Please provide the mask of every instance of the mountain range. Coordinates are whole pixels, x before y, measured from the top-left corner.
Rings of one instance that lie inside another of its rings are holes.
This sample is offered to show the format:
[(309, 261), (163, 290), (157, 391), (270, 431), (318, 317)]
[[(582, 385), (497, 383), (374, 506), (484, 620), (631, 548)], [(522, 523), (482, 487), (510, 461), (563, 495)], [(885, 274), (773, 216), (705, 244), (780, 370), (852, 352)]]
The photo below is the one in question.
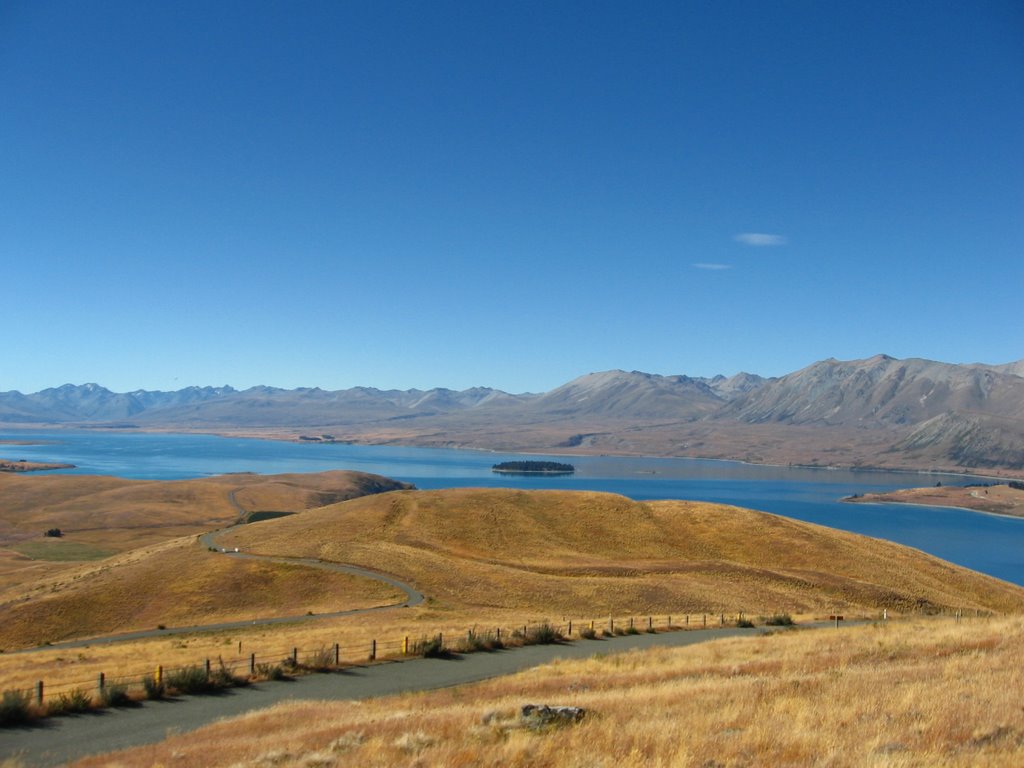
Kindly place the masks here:
[(1002, 365), (962, 365), (878, 355), (864, 360), (825, 360), (776, 379), (745, 373), (707, 378), (614, 370), (587, 374), (543, 394), (513, 394), (490, 388), (386, 390), (362, 387), (329, 392), (318, 388), (281, 389), (261, 385), (240, 391), (230, 387), (190, 387), (173, 392), (145, 391), (115, 393), (96, 384), (66, 385), (30, 394), (0, 392), (0, 424), (11, 426), (82, 426), (181, 430), (374, 443), (393, 443), (522, 451), (612, 453), (734, 458), (756, 462), (962, 470), (1024, 471), (1024, 361)]

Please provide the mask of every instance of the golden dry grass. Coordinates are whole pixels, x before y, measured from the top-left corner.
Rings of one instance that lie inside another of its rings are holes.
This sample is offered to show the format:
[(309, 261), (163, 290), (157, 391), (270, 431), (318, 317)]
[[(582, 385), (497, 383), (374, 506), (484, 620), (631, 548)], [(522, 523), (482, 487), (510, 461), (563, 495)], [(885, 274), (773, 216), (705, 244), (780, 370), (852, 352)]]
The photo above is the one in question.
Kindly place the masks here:
[(187, 626), (209, 623), (346, 610), (400, 602), (404, 596), (399, 590), (374, 580), (284, 563), (238, 560), (200, 548), (192, 536), (152, 546), (65, 572), (60, 578), (39, 584), (0, 606), (0, 648), (18, 648), (82, 637), (91, 637), (165, 626)]
[[(170, 738), (158, 744), (76, 762), (77, 767), (152, 765), (199, 766), (515, 766), (628, 766), (647, 767), (842, 766), (1019, 766), (1024, 743), (1024, 713), (1018, 697), (1024, 681), (1024, 620), (1018, 618), (961, 622), (937, 619), (717, 641), (683, 649), (659, 649), (556, 663), (513, 676), (466, 687), (359, 702), (291, 702)], [(515, 714), (527, 702), (582, 706), (588, 714), (580, 725), (538, 731), (520, 728)]]
[[(92, 648), (82, 653), (47, 651), (25, 656), (0, 655), (0, 687), (27, 687), (40, 678), (54, 684), (104, 673), (111, 677), (161, 665), (191, 664), (243, 642), (247, 653), (298, 646), (304, 650), (340, 643), (348, 660), (365, 659), (371, 640), (379, 640), (385, 653), (395, 653), (406, 635), (414, 640), (441, 631), (448, 637), (463, 635), (469, 627), (507, 629), (529, 622), (580, 623), (606, 616), (666, 619), (706, 613), (825, 615), (839, 610), (848, 616), (963, 608), (972, 611), (1020, 612), (1024, 604), (1023, 589), (959, 568), (905, 547), (752, 511), (718, 505), (686, 502), (637, 503), (611, 494), (461, 489), (391, 493), (362, 498), (230, 530), (222, 543), (265, 554), (323, 558), (389, 572), (413, 584), (430, 597), (424, 606), (321, 622)], [(53, 581), (40, 580), (28, 603), (9, 602), (0, 630), (13, 643), (80, 635), (127, 629), (262, 614), (316, 612), (384, 601), (369, 583), (346, 585), (283, 568), (233, 571), (240, 564), (181, 541), (123, 555), (114, 569), (109, 561), (78, 566), (52, 596)], [(235, 595), (263, 578), (275, 584), (253, 602), (238, 603)], [(268, 496), (279, 503), (277, 483)], [(114, 605), (109, 592), (123, 597)]]
[(367, 497), (231, 531), (224, 541), (251, 551), (353, 563), (390, 572), (413, 583), (442, 609), (497, 609), (555, 614), (649, 614), (745, 611), (752, 613), (911, 610), (968, 608), (1012, 613), (1024, 609), (1024, 590), (899, 545), (740, 508), (683, 501), (637, 502), (613, 494), (489, 489), (395, 492)]
[(11, 548), (27, 541), (41, 541), (45, 530), (59, 527), (65, 535), (63, 540), (112, 552), (122, 552), (229, 524), (237, 520), (241, 511), (273, 510), (294, 512), (356, 496), (403, 486), (388, 479), (356, 472), (338, 471), (321, 473), (276, 475), (234, 474), (194, 480), (170, 481), (136, 481), (110, 477), (61, 475), (31, 476), (0, 473), (0, 590), (64, 571), (66, 564), (27, 557)]

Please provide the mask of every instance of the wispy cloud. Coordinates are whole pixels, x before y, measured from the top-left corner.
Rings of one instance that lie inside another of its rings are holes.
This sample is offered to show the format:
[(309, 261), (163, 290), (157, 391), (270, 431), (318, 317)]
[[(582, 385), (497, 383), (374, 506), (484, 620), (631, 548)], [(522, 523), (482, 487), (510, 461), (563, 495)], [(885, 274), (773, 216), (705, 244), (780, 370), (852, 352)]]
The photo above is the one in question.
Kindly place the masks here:
[(698, 269), (714, 271), (718, 271), (731, 269), (733, 265), (717, 263), (695, 263), (691, 265)]
[(788, 241), (786, 237), (781, 235), (761, 233), (741, 233), (734, 236), (734, 240), (743, 244), (757, 247), (785, 245)]

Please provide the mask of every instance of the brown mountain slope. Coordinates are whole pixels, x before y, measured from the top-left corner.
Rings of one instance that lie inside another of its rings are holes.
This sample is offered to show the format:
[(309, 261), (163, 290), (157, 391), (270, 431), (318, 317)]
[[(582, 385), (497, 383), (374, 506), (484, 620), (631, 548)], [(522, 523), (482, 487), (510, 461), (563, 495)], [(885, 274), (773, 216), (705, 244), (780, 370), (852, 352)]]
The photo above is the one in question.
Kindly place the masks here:
[[(59, 475), (31, 476), (0, 473), (0, 590), (67, 568), (68, 561), (93, 559), (234, 523), (244, 511), (297, 511), (367, 494), (411, 487), (406, 484), (362, 472), (334, 471), (321, 473), (278, 475), (237, 474), (182, 481), (142, 481), (100, 476)], [(42, 532), (58, 527), (64, 535), (58, 539), (45, 539)]]
[(637, 503), (611, 494), (562, 492), (459, 489), (455, 490), (400, 492), (364, 498), (234, 530), (223, 541), (255, 552), (317, 557), (385, 570), (413, 583), (435, 600), (435, 605), (461, 611), (477, 607), (560, 613), (675, 613), (709, 611), (828, 611), (845, 608), (910, 610), (964, 607), (1015, 612), (1024, 609), (1024, 589), (966, 570), (908, 548), (750, 510), (692, 502)]

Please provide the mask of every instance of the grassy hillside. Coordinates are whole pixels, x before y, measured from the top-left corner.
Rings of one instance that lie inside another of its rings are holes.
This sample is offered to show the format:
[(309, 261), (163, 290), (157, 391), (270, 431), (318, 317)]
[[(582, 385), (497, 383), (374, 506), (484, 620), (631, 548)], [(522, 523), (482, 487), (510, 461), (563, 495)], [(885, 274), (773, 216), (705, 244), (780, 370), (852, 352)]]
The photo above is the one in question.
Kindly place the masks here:
[[(370, 493), (409, 486), (379, 476), (356, 472), (336, 471), (322, 473), (274, 475), (236, 474), (182, 481), (139, 481), (100, 476), (49, 475), (29, 476), (0, 473), (0, 594), (6, 588), (60, 572), (78, 554), (83, 561), (229, 525), (247, 511), (298, 511)], [(65, 535), (57, 542), (43, 538), (43, 531), (58, 527)]]
[(181, 626), (264, 617), (301, 615), (309, 611), (320, 613), (400, 602), (402, 593), (379, 582), (344, 574), (314, 571), (300, 565), (236, 560), (198, 547), (193, 536), (136, 550), (90, 565), (82, 565), (26, 589), (0, 603), (0, 649), (27, 647), (49, 642), (167, 626)]
[[(473, 686), (359, 702), (292, 702), (219, 723), (149, 746), (75, 762), (77, 768), (112, 765), (239, 766), (389, 766), (400, 765), (576, 767), (599, 765), (645, 768), (652, 766), (1000, 766), (1019, 765), (1024, 739), (1024, 714), (1018, 696), (1024, 681), (1024, 620), (1017, 618), (956, 623), (945, 619), (722, 640), (690, 647), (611, 655), (596, 653), (590, 660), (562, 662)], [(523, 727), (516, 714), (529, 703), (580, 706), (588, 711), (581, 724), (538, 731)]]
[(551, 613), (627, 614), (735, 611), (796, 613), (858, 609), (873, 612), (886, 608), (899, 611), (965, 608), (1010, 612), (1024, 609), (1024, 589), (966, 570), (902, 546), (758, 512), (714, 504), (674, 501), (640, 503), (612, 494), (547, 491), (456, 489), (452, 490), (399, 492), (357, 499), (291, 517), (250, 525), (232, 532), (223, 540), (252, 552), (316, 557), (386, 570), (417, 585), (439, 609), (508, 609)]

